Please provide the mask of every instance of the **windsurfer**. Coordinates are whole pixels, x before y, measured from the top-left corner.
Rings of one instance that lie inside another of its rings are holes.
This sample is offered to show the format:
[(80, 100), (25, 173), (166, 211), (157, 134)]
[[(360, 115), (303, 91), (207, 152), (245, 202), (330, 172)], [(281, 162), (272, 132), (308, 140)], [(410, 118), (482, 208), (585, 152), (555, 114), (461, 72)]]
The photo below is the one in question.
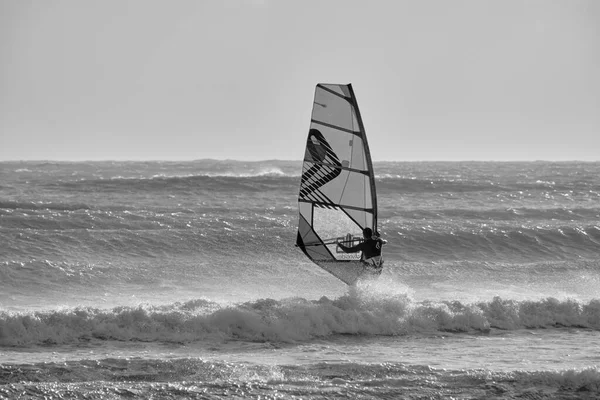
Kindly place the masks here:
[(375, 267), (377, 269), (381, 269), (383, 266), (383, 261), (381, 254), (382, 246), (388, 242), (376, 236), (374, 236), (371, 228), (364, 228), (363, 233), (364, 241), (355, 246), (349, 247), (345, 246), (341, 243), (338, 243), (339, 248), (346, 253), (354, 253), (362, 250), (361, 261), (371, 267)]

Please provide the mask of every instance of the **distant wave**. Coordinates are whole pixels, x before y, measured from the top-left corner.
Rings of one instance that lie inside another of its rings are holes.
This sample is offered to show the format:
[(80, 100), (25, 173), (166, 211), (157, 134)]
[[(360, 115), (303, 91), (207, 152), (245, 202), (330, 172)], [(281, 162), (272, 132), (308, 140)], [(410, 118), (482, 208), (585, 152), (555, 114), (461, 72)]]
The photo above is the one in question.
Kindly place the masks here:
[(531, 207), (515, 207), (497, 208), (499, 204), (489, 204), (471, 208), (435, 208), (431, 209), (423, 208), (383, 207), (380, 213), (382, 219), (393, 220), (400, 219), (406, 222), (412, 221), (425, 223), (430, 220), (445, 220), (449, 222), (459, 220), (468, 222), (473, 221), (483, 222), (487, 221), (491, 224), (504, 221), (511, 221), (525, 223), (529, 221), (539, 221), (543, 224), (559, 221), (581, 221), (587, 223), (600, 219), (600, 204), (590, 204), (590, 208), (572, 207), (574, 208), (562, 207), (535, 208)]
[(83, 179), (75, 181), (66, 181), (50, 184), (54, 186), (61, 186), (64, 190), (113, 192), (155, 191), (160, 192), (169, 191), (174, 193), (183, 192), (199, 192), (208, 191), (212, 192), (219, 191), (225, 192), (238, 191), (241, 197), (244, 193), (268, 190), (287, 191), (297, 191), (298, 180), (276, 173), (268, 172), (254, 175), (216, 174), (211, 174), (176, 176), (168, 176), (158, 175), (150, 177), (115, 177), (108, 179)]
[[(276, 246), (283, 251), (294, 241), (297, 216), (294, 206), (267, 209), (264, 202), (255, 201), (244, 206), (243, 210), (205, 206), (197, 210), (189, 210), (185, 208), (148, 210), (102, 210), (63, 212), (28, 211), (24, 214), (0, 211), (3, 223), (0, 232), (5, 257), (47, 257), (51, 254), (68, 257), (81, 251), (88, 251), (92, 254), (119, 254), (125, 250), (129, 256), (198, 254), (204, 252), (214, 254), (215, 238), (227, 238), (231, 254), (261, 254), (262, 237), (256, 235), (268, 229)], [(412, 260), (462, 260), (485, 259), (522, 262), (532, 260), (596, 258), (600, 247), (600, 224), (595, 224), (599, 210), (518, 210), (523, 216), (514, 215), (513, 210), (434, 210), (396, 211), (395, 215), (380, 219), (380, 230), (387, 240), (386, 253), (388, 257)]]
[[(238, 172), (212, 172), (174, 175), (164, 174), (156, 174), (151, 176), (117, 175), (106, 178), (91, 177), (62, 179), (44, 184), (50, 188), (62, 188), (69, 191), (87, 191), (91, 190), (132, 192), (136, 190), (140, 191), (183, 190), (191, 191), (206, 188), (213, 190), (251, 190), (255, 188), (297, 193), (299, 185), (299, 174), (290, 174), (278, 169), (265, 169), (260, 171)], [(577, 182), (557, 183), (550, 185), (533, 182), (497, 182), (464, 180), (422, 179), (399, 177), (388, 177), (377, 180), (377, 191), (380, 195), (395, 196), (403, 196), (413, 194), (442, 194), (447, 195), (479, 192), (494, 193), (515, 193), (525, 199), (529, 193), (537, 193), (541, 195), (578, 196), (600, 201), (600, 184), (587, 182)]]
[[(218, 183), (222, 183), (225, 189), (237, 186), (241, 189), (258, 185), (266, 178), (273, 187), (281, 185), (280, 191), (289, 190), (297, 193), (302, 169), (302, 161), (284, 161), (272, 160), (249, 162), (226, 160), (197, 160), (185, 162), (83, 162), (77, 163), (55, 162), (1, 163), (13, 172), (4, 174), (6, 185), (16, 187), (29, 180), (47, 188), (81, 191), (100, 190), (121, 191), (180, 189), (192, 190), (204, 185), (212, 189), (219, 188)], [(600, 201), (599, 163), (434, 163), (377, 162), (375, 166), (377, 193), (392, 196), (408, 195), (412, 193), (429, 194), (509, 193), (526, 196), (531, 193), (584, 197), (594, 201)]]
[[(23, 261), (15, 260), (4, 261), (0, 262), (0, 289), (5, 293), (16, 291), (21, 294), (37, 295), (44, 290), (55, 290), (62, 291), (66, 288), (82, 287), (86, 290), (98, 288), (100, 284), (128, 279), (132, 276), (126, 268), (107, 265), (97, 265), (87, 262), (77, 262), (55, 261), (44, 259), (28, 259), (24, 256)], [(47, 257), (53, 254), (46, 254)]]
[(81, 203), (74, 203), (76, 204), (68, 203), (47, 202), (41, 201), (36, 202), (28, 201), (18, 201), (0, 200), (0, 209), (25, 210), (42, 210), (47, 209), (51, 210), (64, 211), (87, 210), (91, 208), (89, 205)]
[[(377, 175), (376, 180), (377, 187), (387, 192), (402, 193), (459, 193), (483, 191), (488, 192), (538, 191), (543, 190), (554, 192), (576, 191), (595, 194), (600, 199), (600, 185), (592, 182), (566, 182), (562, 183), (548, 182), (498, 182), (483, 180), (432, 179), (410, 178), (399, 176), (386, 176), (382, 177)], [(257, 178), (260, 183), (260, 178), (280, 178), (281, 182), (288, 183), (294, 180), (297, 186), (301, 173), (287, 173), (277, 168), (266, 168), (255, 171), (232, 171), (179, 174), (156, 174), (151, 176), (119, 175), (103, 178), (78, 178), (74, 180), (63, 180), (62, 184), (68, 186), (120, 183), (132, 185), (146, 185), (150, 182), (173, 183), (189, 182), (191, 184), (210, 178), (228, 178), (252, 181)]]
[[(464, 228), (443, 227), (400, 227), (396, 234), (387, 234), (389, 251), (403, 259), (456, 260), (488, 259), (521, 262), (532, 260), (543, 260), (583, 258), (587, 257), (593, 259), (597, 257), (600, 244), (600, 226), (591, 226), (571, 227), (567, 226), (547, 227), (523, 227), (491, 226)], [(395, 227), (387, 225), (386, 229), (394, 229)]]
[(485, 192), (507, 192), (530, 191), (539, 191), (543, 190), (553, 192), (573, 191), (591, 193), (600, 198), (600, 186), (597, 182), (581, 181), (557, 182), (539, 181), (541, 180), (531, 181), (496, 181), (488, 179), (475, 180), (471, 179), (433, 178), (429, 179), (425, 178), (413, 178), (396, 175), (386, 175), (381, 177), (377, 181), (377, 187), (392, 192), (405, 193), (422, 192), (429, 193), (455, 193), (476, 192), (480, 191)]
[(269, 177), (293, 177), (297, 175), (293, 174), (286, 174), (279, 168), (271, 167), (258, 168), (260, 169), (241, 171), (219, 171), (199, 173), (181, 174), (166, 174), (162, 173), (146, 177), (134, 176), (122, 176), (120, 175), (107, 178), (111, 180), (154, 180), (200, 178), (204, 177), (213, 178), (221, 177), (238, 178)]
[(197, 300), (165, 306), (118, 307), (111, 310), (89, 308), (23, 313), (0, 312), (0, 345), (25, 347), (44, 344), (74, 344), (82, 341), (103, 340), (164, 342), (187, 343), (185, 342), (239, 339), (249, 341), (296, 342), (342, 334), (365, 335), (402, 335), (421, 332), (457, 332), (488, 331), (493, 328), (506, 330), (572, 327), (600, 330), (600, 300), (593, 300), (586, 304), (571, 300), (559, 300), (551, 298), (535, 301), (504, 300), (498, 297), (489, 302), (466, 304), (456, 301), (414, 303), (405, 296), (378, 297), (371, 295), (360, 297), (348, 295), (334, 300), (323, 298), (315, 302), (297, 298), (280, 300), (264, 299), (226, 307), (206, 300)]

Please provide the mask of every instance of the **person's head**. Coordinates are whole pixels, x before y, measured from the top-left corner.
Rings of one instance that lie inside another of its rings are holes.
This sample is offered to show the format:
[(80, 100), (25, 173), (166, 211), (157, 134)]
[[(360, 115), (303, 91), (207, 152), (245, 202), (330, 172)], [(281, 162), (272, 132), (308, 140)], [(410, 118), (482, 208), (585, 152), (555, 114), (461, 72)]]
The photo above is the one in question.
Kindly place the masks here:
[(372, 229), (370, 228), (364, 228), (363, 231), (363, 235), (365, 239), (371, 238), (372, 236)]

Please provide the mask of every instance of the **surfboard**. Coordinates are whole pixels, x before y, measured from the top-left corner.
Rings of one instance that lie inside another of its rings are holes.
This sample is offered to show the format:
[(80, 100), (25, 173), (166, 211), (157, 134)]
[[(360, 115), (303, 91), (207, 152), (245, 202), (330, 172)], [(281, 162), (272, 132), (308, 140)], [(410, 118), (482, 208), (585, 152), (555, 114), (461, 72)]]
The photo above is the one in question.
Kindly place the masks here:
[(344, 253), (338, 246), (338, 242), (351, 247), (362, 241), (362, 230), (368, 227), (377, 233), (377, 200), (373, 167), (365, 130), (355, 95), (351, 84), (320, 84), (316, 84), (309, 131), (305, 149), (298, 199), (299, 218), (296, 244), (310, 260), (348, 285), (353, 285), (359, 280), (381, 274), (381, 269), (370, 268), (360, 261), (361, 253)]

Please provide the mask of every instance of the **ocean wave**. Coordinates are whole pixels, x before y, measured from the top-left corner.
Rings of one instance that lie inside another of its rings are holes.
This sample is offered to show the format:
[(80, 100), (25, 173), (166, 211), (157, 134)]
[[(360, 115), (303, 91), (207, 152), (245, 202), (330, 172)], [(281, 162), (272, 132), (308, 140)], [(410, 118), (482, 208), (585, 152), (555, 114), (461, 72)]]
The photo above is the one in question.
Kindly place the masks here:
[(129, 278), (128, 271), (122, 267), (114, 267), (109, 264), (103, 265), (86, 262), (75, 262), (57, 261), (45, 259), (29, 259), (25, 261), (11, 260), (0, 262), (0, 288), (4, 295), (17, 293), (22, 295), (26, 293), (35, 294), (50, 290), (61, 292), (68, 286), (72, 290), (76, 287), (82, 287), (88, 290), (92, 288), (98, 289), (99, 285)]
[[(600, 169), (600, 163), (590, 163), (574, 162), (560, 163), (544, 162), (538, 163), (532, 162), (512, 163), (490, 162), (375, 162), (374, 166), (376, 179), (384, 181), (388, 180), (406, 183), (414, 182), (426, 185), (464, 185), (481, 184), (485, 186), (506, 184), (527, 187), (538, 187), (565, 188), (577, 185), (584, 187), (598, 187), (598, 173)], [(215, 160), (205, 159), (185, 162), (165, 161), (120, 162), (111, 161), (101, 162), (54, 162), (50, 163), (28, 162), (4, 162), (0, 164), (7, 166), (6, 171), (17, 172), (19, 180), (23, 179), (21, 174), (28, 176), (33, 173), (51, 178), (71, 178), (75, 179), (99, 177), (109, 179), (117, 177), (126, 178), (148, 178), (166, 176), (211, 176), (248, 177), (269, 175), (299, 178), (302, 170), (302, 161), (263, 160), (250, 162), (231, 160)]]
[(284, 172), (281, 168), (273, 167), (264, 167), (260, 168), (252, 168), (248, 170), (234, 171), (214, 171), (197, 172), (184, 174), (160, 173), (149, 176), (132, 175), (128, 176), (118, 175), (100, 179), (98, 180), (103, 180), (118, 181), (122, 180), (126, 181), (137, 180), (141, 181), (156, 180), (181, 180), (199, 178), (217, 178), (221, 177), (230, 178), (250, 178), (273, 177), (300, 177), (300, 174), (291, 174)]
[(488, 223), (489, 224), (454, 225), (429, 221), (424, 224), (387, 223), (382, 231), (388, 241), (387, 252), (407, 261), (411, 259), (431, 261), (436, 260), (509, 260), (513, 262), (522, 262), (546, 260), (563, 260), (587, 258), (596, 260), (600, 243), (600, 226), (570, 226), (561, 224), (551, 225), (537, 224), (516, 226)]
[[(131, 193), (140, 192), (209, 193), (220, 191), (224, 193), (239, 192), (239, 196), (262, 191), (297, 194), (302, 167), (301, 161), (280, 161), (274, 160), (253, 162), (206, 160), (185, 162), (107, 162), (85, 163), (20, 163), (13, 165), (12, 174), (7, 174), (5, 181), (8, 187), (21, 188), (24, 180), (46, 190), (85, 193)], [(393, 163), (380, 162), (375, 165), (376, 185), (378, 194), (391, 197), (418, 195), (448, 198), (485, 196), (492, 200), (497, 197), (497, 201), (532, 200), (563, 200), (567, 203), (575, 198), (590, 201), (600, 201), (600, 182), (597, 177), (599, 164), (569, 163), (564, 164), (542, 163)]]
[(435, 208), (399, 207), (385, 207), (382, 213), (385, 220), (397, 219), (421, 221), (434, 220), (459, 221), (489, 221), (491, 224), (495, 221), (519, 221), (528, 222), (534, 220), (543, 222), (550, 221), (584, 221), (588, 222), (596, 219), (600, 219), (600, 206), (595, 207), (591, 204), (589, 208), (577, 207), (550, 207), (544, 208), (522, 207), (508, 207), (500, 208), (487, 205), (487, 207), (459, 208), (447, 208), (439, 207)]
[[(63, 190), (67, 192), (132, 193), (138, 191), (149, 192), (195, 193), (238, 192), (240, 196), (262, 191), (275, 192), (297, 196), (300, 175), (286, 173), (278, 169), (253, 172), (211, 172), (174, 175), (170, 174), (157, 174), (149, 176), (128, 176), (120, 175), (108, 177), (93, 177), (60, 179), (39, 184), (51, 190)], [(552, 199), (570, 201), (575, 198), (590, 201), (600, 201), (600, 183), (567, 182), (562, 184), (548, 185), (536, 183), (527, 183), (509, 182), (503, 183), (474, 180), (430, 179), (414, 179), (399, 177), (376, 179), (377, 193), (381, 196), (392, 198), (415, 195), (424, 196), (431, 195), (449, 198), (457, 196), (474, 196), (482, 193), (491, 198), (497, 197), (498, 201), (531, 200), (543, 200), (547, 201)]]
[(600, 330), (600, 300), (593, 300), (588, 303), (550, 298), (536, 301), (504, 300), (498, 297), (489, 302), (465, 304), (458, 301), (426, 302), (414, 302), (404, 294), (382, 296), (365, 292), (359, 295), (351, 294), (332, 300), (324, 297), (316, 302), (298, 298), (278, 300), (264, 299), (225, 307), (205, 299), (163, 306), (141, 305), (137, 307), (119, 307), (108, 310), (81, 307), (72, 309), (23, 313), (5, 312), (0, 313), (0, 345), (24, 347), (46, 344), (71, 344), (93, 340), (106, 340), (185, 343), (200, 341), (241, 340), (255, 342), (296, 342), (342, 334), (395, 336), (421, 332), (487, 332), (493, 328), (506, 330), (572, 327)]
[(0, 209), (17, 210), (48, 210), (65, 211), (88, 210), (92, 207), (83, 203), (66, 203), (60, 202), (36, 201), (20, 201), (0, 200)]
[(537, 179), (523, 180), (510, 179), (506, 178), (499, 180), (492, 177), (482, 177), (477, 179), (469, 178), (446, 178), (434, 177), (428, 178), (407, 177), (400, 175), (376, 175), (377, 182), (377, 186), (389, 191), (404, 192), (432, 192), (437, 193), (446, 192), (451, 193), (480, 192), (504, 192), (537, 191), (543, 190), (547, 191), (558, 192), (578, 191), (579, 192), (590, 192), (598, 196), (600, 189), (600, 185), (595, 181), (589, 181), (573, 180), (561, 182), (547, 181)]
[(238, 192), (240, 196), (263, 191), (277, 191), (284, 192), (289, 190), (296, 192), (299, 184), (298, 180), (278, 175), (264, 174), (249, 176), (237, 176), (226, 174), (219, 174), (209, 175), (203, 174), (201, 175), (174, 176), (132, 177), (128, 178), (118, 177), (107, 179), (86, 179), (63, 181), (57, 183), (47, 184), (52, 187), (58, 186), (67, 191), (81, 191), (85, 192), (96, 191), (104, 193), (120, 192), (131, 193), (143, 191), (151, 192), (186, 193), (225, 193)]
[(307, 398), (322, 399), (425, 398), (596, 398), (600, 392), (600, 372), (597, 367), (551, 371), (521, 371), (497, 372), (486, 370), (443, 370), (425, 366), (394, 363), (318, 363), (299, 366), (287, 365), (262, 365), (254, 363), (235, 363), (208, 361), (195, 358), (179, 358), (170, 360), (106, 358), (102, 359), (11, 365), (0, 365), (0, 394), (9, 398), (25, 397), (72, 398), (127, 398), (136, 399), (159, 398)]
[[(213, 210), (206, 209), (202, 212), (146, 212), (79, 211), (58, 215), (37, 212), (26, 215), (4, 215), (0, 238), (3, 243), (3, 260), (48, 257), (52, 255), (63, 256), (69, 259), (76, 254), (85, 254), (90, 257), (119, 254), (131, 256), (220, 254), (219, 240), (226, 240), (228, 254), (233, 257), (257, 253), (261, 256), (266, 232), (279, 254), (295, 242), (297, 217), (294, 209), (264, 210), (264, 204), (257, 204), (258, 210), (250, 214), (247, 209), (238, 213), (235, 209)], [(600, 224), (587, 225), (586, 210), (578, 211), (579, 216), (560, 210), (547, 212), (533, 211), (529, 214), (541, 215), (539, 220), (531, 218), (510, 219), (511, 211), (495, 210), (480, 212), (466, 210), (466, 217), (451, 217), (453, 210), (443, 210), (438, 212), (414, 211), (403, 216), (380, 220), (380, 231), (387, 241), (386, 258), (410, 261), (433, 261), (486, 260), (524, 262), (547, 260), (597, 259), (600, 242)]]
[(230, 363), (191, 358), (180, 358), (167, 360), (135, 358), (104, 358), (98, 359), (30, 364), (0, 365), (0, 394), (11, 398), (26, 395), (37, 397), (41, 394), (59, 398), (223, 398), (375, 398), (453, 398), (458, 396), (466, 398), (596, 398), (600, 391), (600, 372), (597, 367), (551, 371), (517, 371), (499, 372), (481, 369), (457, 370), (443, 370), (420, 365), (407, 365), (399, 363), (316, 363), (299, 366), (289, 365), (264, 365), (253, 363)]

